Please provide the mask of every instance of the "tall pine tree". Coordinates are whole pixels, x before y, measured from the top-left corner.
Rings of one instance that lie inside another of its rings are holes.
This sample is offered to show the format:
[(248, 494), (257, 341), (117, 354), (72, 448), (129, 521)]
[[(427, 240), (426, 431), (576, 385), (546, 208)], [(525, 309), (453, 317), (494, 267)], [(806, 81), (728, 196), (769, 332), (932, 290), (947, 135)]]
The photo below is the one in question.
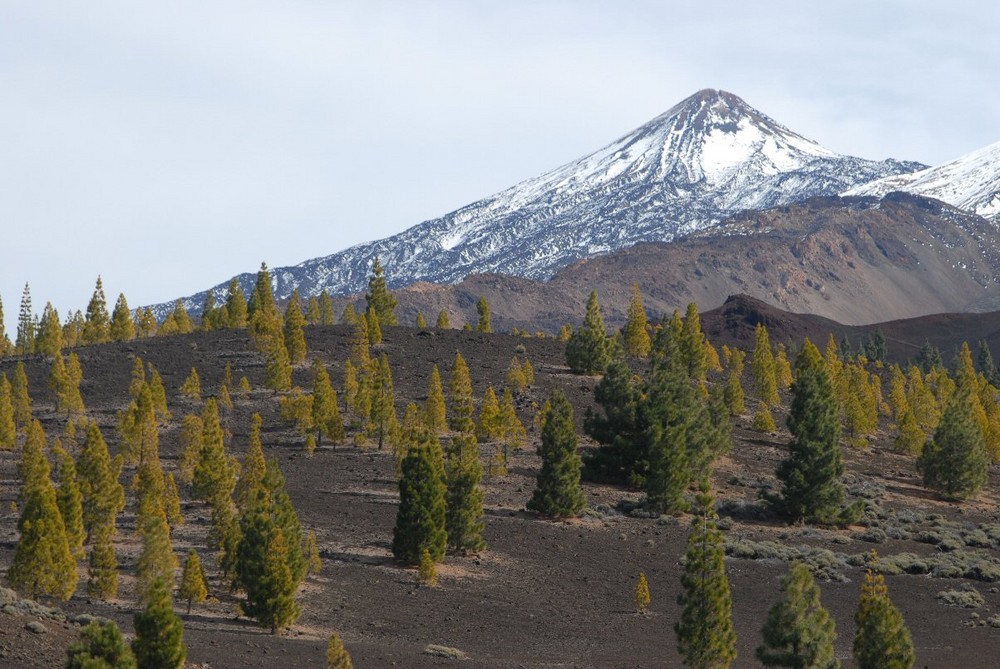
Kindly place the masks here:
[(731, 616), (732, 603), (729, 583), (724, 564), (724, 542), (721, 532), (717, 527), (713, 500), (705, 483), (698, 498), (698, 510), (689, 538), (681, 580), (683, 590), (677, 599), (682, 609), (680, 619), (674, 624), (678, 647), (686, 666), (701, 669), (725, 669), (736, 657), (736, 635)]
[(372, 273), (369, 279), (369, 286), (366, 298), (368, 308), (373, 309), (378, 318), (379, 324), (383, 326), (394, 326), (398, 324), (395, 312), (398, 303), (396, 299), (388, 290), (383, 268), (379, 258), (375, 256), (372, 267)]
[(535, 492), (527, 505), (528, 509), (551, 517), (575, 517), (586, 505), (586, 499), (580, 487), (581, 460), (577, 450), (577, 438), (574, 425), (572, 406), (563, 392), (556, 390), (546, 406), (541, 433), (541, 441), (537, 452), (542, 457), (542, 465), (537, 477)]
[(183, 669), (187, 652), (183, 637), (183, 624), (173, 609), (173, 604), (168, 582), (158, 578), (151, 587), (145, 609), (133, 615), (136, 637), (132, 644), (132, 648), (140, 668), (173, 669)]
[(890, 599), (884, 577), (869, 568), (861, 588), (860, 600), (854, 617), (856, 628), (852, 649), (855, 661), (859, 669), (911, 669), (915, 661), (915, 656), (912, 638), (900, 612)]
[(567, 363), (573, 373), (578, 374), (592, 375), (603, 373), (611, 360), (611, 347), (604, 322), (601, 313), (596, 291), (589, 295), (583, 325), (572, 334), (566, 344), (566, 357)]
[(820, 602), (820, 592), (807, 566), (794, 562), (788, 575), (783, 579), (781, 599), (773, 605), (769, 611), (762, 631), (763, 643), (756, 650), (756, 658), (766, 667), (786, 667), (794, 669), (837, 669), (840, 665), (835, 656), (834, 641), (837, 637), (833, 619)]

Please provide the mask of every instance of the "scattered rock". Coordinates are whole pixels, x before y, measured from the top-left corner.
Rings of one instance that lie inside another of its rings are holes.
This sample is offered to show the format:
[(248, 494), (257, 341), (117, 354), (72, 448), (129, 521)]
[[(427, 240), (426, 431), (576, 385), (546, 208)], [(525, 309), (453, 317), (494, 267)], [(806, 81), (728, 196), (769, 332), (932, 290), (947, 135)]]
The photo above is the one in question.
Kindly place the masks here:
[(456, 648), (433, 644), (429, 644), (425, 648), (423, 652), (425, 654), (444, 658), (460, 660), (468, 659), (467, 654)]
[(35, 634), (46, 634), (48, 631), (46, 627), (41, 623), (37, 621), (29, 621), (25, 626), (26, 630)]

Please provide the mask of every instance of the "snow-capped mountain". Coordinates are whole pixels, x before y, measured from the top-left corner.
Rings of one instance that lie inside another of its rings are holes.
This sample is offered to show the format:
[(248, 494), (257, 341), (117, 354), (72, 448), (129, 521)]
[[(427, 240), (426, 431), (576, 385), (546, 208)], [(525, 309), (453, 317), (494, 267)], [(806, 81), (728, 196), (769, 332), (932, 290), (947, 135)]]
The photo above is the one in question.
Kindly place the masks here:
[(938, 199), (954, 206), (977, 214), (985, 218), (1000, 221), (1000, 141), (984, 148), (974, 151), (946, 164), (921, 170), (908, 174), (894, 175), (850, 189), (844, 195), (869, 195), (881, 197), (892, 191), (902, 191)]
[[(710, 226), (732, 213), (790, 203), (819, 195), (833, 195), (878, 178), (912, 172), (925, 166), (916, 163), (888, 160), (879, 162), (837, 154), (779, 124), (729, 92), (708, 89), (696, 93), (653, 120), (598, 151), (446, 215), (417, 225), (400, 234), (272, 272), (276, 297), (285, 299), (296, 287), (304, 297), (322, 291), (346, 294), (364, 290), (374, 256), (380, 257), (392, 285), (399, 286), (421, 281), (453, 283), (472, 273), (493, 272), (543, 279), (576, 260), (600, 255), (644, 241), (665, 241)], [(185, 300), (192, 312), (200, 312), (205, 292)], [(253, 274), (238, 277), (248, 291)], [(221, 297), (226, 283), (212, 289)]]

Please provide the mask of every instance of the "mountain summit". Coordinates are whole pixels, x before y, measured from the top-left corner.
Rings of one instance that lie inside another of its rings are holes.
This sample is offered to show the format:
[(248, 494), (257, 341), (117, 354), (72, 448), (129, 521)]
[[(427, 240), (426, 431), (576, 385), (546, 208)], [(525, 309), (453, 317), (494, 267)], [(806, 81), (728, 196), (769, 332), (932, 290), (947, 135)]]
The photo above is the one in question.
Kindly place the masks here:
[[(395, 287), (421, 281), (454, 283), (473, 273), (495, 272), (540, 279), (573, 262), (646, 241), (664, 241), (711, 226), (732, 213), (794, 202), (818, 195), (833, 195), (872, 180), (921, 169), (924, 165), (889, 160), (878, 162), (837, 154), (786, 128), (729, 92), (707, 89), (694, 94), (651, 121), (593, 153), (437, 219), (423, 222), (397, 235), (272, 272), (276, 297), (287, 298), (296, 287), (304, 297), (325, 290), (346, 295), (365, 288), (373, 257), (380, 257)], [(205, 292), (187, 299), (188, 308), (199, 312)], [(253, 274), (239, 276), (244, 289), (250, 290)], [(222, 283), (214, 289), (220, 296), (226, 288)]]

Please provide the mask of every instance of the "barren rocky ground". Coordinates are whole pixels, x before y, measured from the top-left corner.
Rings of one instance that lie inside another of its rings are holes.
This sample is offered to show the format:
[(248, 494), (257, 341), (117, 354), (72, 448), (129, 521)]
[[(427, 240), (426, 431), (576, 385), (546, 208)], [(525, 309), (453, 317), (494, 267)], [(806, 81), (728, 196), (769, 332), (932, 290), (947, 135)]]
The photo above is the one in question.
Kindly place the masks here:
[[(519, 403), (531, 444), (514, 455), (508, 477), (486, 479), (486, 551), (477, 556), (446, 558), (436, 587), (417, 587), (415, 571), (395, 564), (389, 550), (398, 497), (392, 452), (346, 444), (321, 446), (312, 458), (305, 457), (301, 438), (279, 419), (276, 396), (259, 388), (224, 417), (231, 431), (230, 452), (243, 455), (252, 412), (263, 414), (265, 455), (278, 457), (304, 526), (318, 535), (324, 569), (304, 583), (300, 599), (304, 614), (290, 630), (275, 636), (238, 615), (237, 598), (212, 579), (211, 600), (187, 613), (179, 603), (190, 664), (215, 669), (243, 667), (323, 667), (329, 632), (338, 630), (358, 667), (679, 667), (672, 626), (678, 615), (679, 575), (689, 518), (636, 518), (627, 511), (640, 493), (620, 487), (585, 484), (590, 510), (579, 519), (563, 522), (543, 521), (524, 511), (539, 463), (531, 423), (534, 411), (555, 386), (567, 391), (581, 420), (597, 379), (570, 376), (564, 366), (562, 344), (554, 340), (463, 332), (387, 328), (384, 349), (392, 363), (398, 407), (424, 398), (431, 365), (438, 364), (445, 375), (457, 350), (468, 359), (477, 397), (491, 384), (500, 387), (512, 356), (523, 351), (536, 367), (537, 381)], [(872, 501), (866, 524), (839, 530), (787, 525), (758, 517), (757, 489), (771, 482), (789, 437), (783, 428), (771, 436), (751, 432), (747, 415), (738, 419), (732, 453), (717, 463), (712, 483), (732, 555), (727, 559), (739, 645), (738, 667), (754, 666), (753, 653), (767, 609), (777, 597), (789, 550), (798, 549), (820, 574), (823, 601), (838, 623), (837, 656), (849, 668), (854, 609), (863, 572), (858, 558), (874, 548), (886, 557), (912, 553), (905, 569), (938, 573), (901, 573), (887, 578), (890, 591), (912, 630), (920, 667), (994, 667), (1000, 629), (987, 622), (1000, 611), (1000, 477), (994, 466), (986, 492), (974, 503), (959, 505), (939, 501), (920, 487), (911, 458), (891, 453), (886, 431), (866, 450), (845, 449), (849, 491)], [(176, 397), (176, 390), (195, 365), (207, 394), (218, 386), (226, 362), (260, 388), (264, 366), (241, 332), (224, 331), (78, 349), (85, 375), (83, 392), (89, 415), (99, 421), (113, 451), (116, 447), (115, 412), (124, 406), (135, 355), (152, 362), (163, 375), (175, 420), (161, 433), (161, 455), (167, 470), (176, 470), (179, 419), (200, 407)], [(78, 628), (71, 622), (43, 620), (45, 635), (24, 629), (36, 616), (12, 608), (0, 610), (0, 666), (59, 667)], [(86, 613), (115, 619), (128, 635), (135, 606), (131, 578), (137, 553), (131, 498), (115, 545), (123, 575), (118, 601), (91, 602), (81, 593), (60, 607), (71, 615)], [(0, 452), (0, 568), (9, 565), (18, 534), (10, 503), (17, 498), (16, 453)], [(307, 330), (310, 351), (328, 363), (336, 385), (349, 350), (349, 329), (338, 326)], [(178, 555), (195, 546), (204, 552), (210, 514), (182, 489), (185, 523), (172, 534)], [(25, 359), (37, 413), (51, 437), (61, 432), (64, 419), (54, 413), (44, 359)], [(982, 594), (983, 605), (973, 609), (944, 605), (937, 593), (970, 589)], [(653, 597), (648, 615), (634, 613), (633, 587), (640, 570), (648, 576)], [(455, 660), (424, 653), (429, 643), (460, 649), (469, 659)], [(296, 383), (308, 388), (311, 376), (307, 366), (296, 371)], [(980, 565), (962, 578), (958, 563)], [(14, 361), (3, 360), (0, 371), (12, 372)]]

